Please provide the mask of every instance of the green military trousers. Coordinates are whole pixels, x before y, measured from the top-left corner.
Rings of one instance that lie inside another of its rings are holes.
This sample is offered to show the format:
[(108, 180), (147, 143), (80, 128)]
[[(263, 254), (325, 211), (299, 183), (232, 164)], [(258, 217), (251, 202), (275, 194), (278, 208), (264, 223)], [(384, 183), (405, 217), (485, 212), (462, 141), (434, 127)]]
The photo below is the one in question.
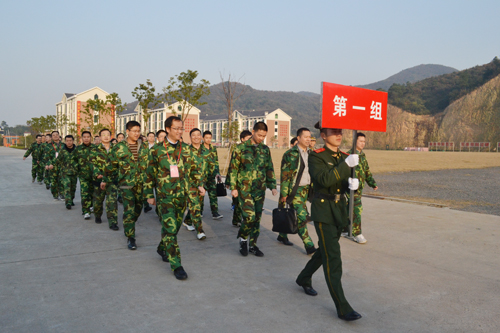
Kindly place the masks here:
[(64, 193), (63, 192), (60, 179), (59, 171), (55, 166), (51, 171), (50, 169), (51, 186), (50, 190), (54, 198), (56, 198), (60, 195)]
[(162, 228), (161, 231), (161, 239), (158, 248), (158, 252), (164, 252), (168, 257), (172, 271), (181, 266), (181, 255), (177, 240), (177, 235), (181, 226), (184, 213), (186, 209), (186, 200), (184, 197), (180, 198), (167, 197), (165, 198), (158, 198), (157, 206), (161, 217)]
[(65, 203), (66, 205), (75, 203), (73, 202), (75, 195), (77, 183), (77, 175), (62, 175), (60, 180), (63, 191), (62, 193), (63, 193), (65, 199)]
[(122, 195), (123, 201), (124, 210), (123, 215), (123, 225), (125, 236), (135, 238), (135, 224), (139, 217), (143, 206), (143, 191), (142, 184), (139, 184), (132, 188), (119, 189)]
[(263, 208), (265, 197), (265, 191), (246, 192), (242, 191), (238, 191), (239, 204), (242, 210), (242, 216), (243, 220), (237, 236), (246, 239), (250, 237), (249, 246), (255, 246), (260, 233), (260, 224)]
[(112, 184), (107, 184), (105, 190), (101, 190), (100, 186), (94, 185), (94, 213), (95, 217), (101, 217), (103, 213), (103, 208), (105, 198), (106, 200), (106, 214), (110, 228), (113, 224), (117, 224), (117, 214), (118, 210), (117, 197), (117, 185), (110, 183)]
[(234, 209), (232, 223), (233, 226), (238, 226), (242, 221), (242, 211), (241, 206), (239, 203), (239, 199), (237, 198), (233, 198), (232, 202), (234, 206)]
[(202, 201), (204, 197), (199, 195), (191, 195), (191, 193), (188, 197), (188, 213), (185, 218), (184, 223), (188, 225), (194, 225), (198, 234), (203, 232), (201, 214), (201, 206), (200, 202)]
[(362, 194), (359, 190), (354, 193), (354, 200), (353, 217), (352, 232), (352, 236), (355, 237), (362, 233), (361, 228), (361, 214), (363, 210), (361, 199), (362, 198)]
[[(309, 190), (309, 185), (298, 187), (297, 193), (293, 199), (291, 207), (296, 210), (298, 223), (298, 232), (304, 244), (305, 248), (309, 248), (315, 245), (314, 244), (309, 235), (307, 225), (309, 215), (308, 213), (306, 204), (308, 196)], [(282, 238), (287, 239), (287, 234), (279, 234)]]
[(81, 196), (82, 210), (82, 214), (89, 214), (91, 213), (90, 209), (93, 205), (93, 201), (94, 189), (93, 183), (91, 179), (86, 179), (82, 177), (82, 178), (78, 179), (80, 180), (80, 190)]
[(318, 240), (319, 249), (313, 255), (297, 278), (296, 282), (300, 285), (305, 286), (311, 286), (311, 278), (318, 268), (323, 265), (323, 269), (326, 281), (332, 298), (336, 306), (338, 315), (344, 315), (354, 311), (345, 298), (341, 282), (342, 270), (342, 265), (339, 239), (340, 235), (340, 231), (335, 225), (318, 222), (314, 222), (319, 241)]
[[(217, 213), (218, 211), (218, 199), (216, 191), (216, 183), (215, 176), (211, 177), (208, 177), (204, 187), (209, 196), (210, 206), (212, 214)], [(201, 213), (203, 213), (204, 207), (204, 200), (201, 200), (200, 204), (201, 206)]]
[(44, 172), (45, 170), (43, 165), (41, 161), (37, 161), (33, 159), (32, 162), (32, 177), (33, 179), (37, 179), (38, 177), (38, 181), (41, 182), (44, 180)]

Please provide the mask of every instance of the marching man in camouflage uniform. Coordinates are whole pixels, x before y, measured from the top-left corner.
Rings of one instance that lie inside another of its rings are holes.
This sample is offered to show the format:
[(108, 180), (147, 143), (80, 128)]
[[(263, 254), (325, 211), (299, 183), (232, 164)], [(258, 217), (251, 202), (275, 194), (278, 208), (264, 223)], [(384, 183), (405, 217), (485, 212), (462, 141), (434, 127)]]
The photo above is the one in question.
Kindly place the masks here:
[(64, 145), (60, 140), (60, 136), (58, 131), (53, 131), (51, 134), (52, 138), (52, 142), (49, 147), (47, 154), (46, 163), (46, 168), (50, 173), (51, 182), (50, 189), (53, 196), (54, 200), (64, 200), (63, 192), (62, 187), (60, 181), (59, 172), (58, 168), (54, 167), (56, 159)]
[(30, 147), (23, 156), (24, 161), (31, 153), (32, 157), (32, 171), (31, 169), (32, 177), (32, 184), (36, 181), (38, 175), (38, 181), (41, 186), (44, 178), (44, 169), (42, 163), (43, 152), (42, 147), (42, 135), (38, 134), (36, 136), (36, 141), (31, 144)]
[(74, 205), (74, 199), (76, 190), (78, 173), (78, 161), (76, 152), (76, 148), (74, 144), (74, 137), (68, 134), (65, 138), (65, 144), (62, 149), (61, 149), (55, 162), (55, 166), (59, 171), (59, 175), (65, 201), (66, 208), (69, 209)]
[[(208, 193), (212, 215), (213, 219), (215, 220), (223, 218), (223, 215), (219, 214), (218, 209), (218, 200), (216, 190), (216, 179), (221, 183), (221, 178), (219, 170), (219, 164), (217, 151), (216, 147), (211, 145), (212, 137), (212, 133), (209, 131), (205, 131), (203, 134), (203, 144), (209, 152), (207, 157), (208, 165), (208, 171), (207, 178), (205, 184), (205, 188)], [(201, 200), (201, 214), (203, 217), (204, 204), (204, 200)]]
[[(266, 137), (268, 129), (264, 122), (258, 122), (253, 126), (252, 138), (244, 143), (237, 145), (232, 153), (230, 181), (231, 195), (239, 198), (239, 203), (242, 208), (243, 221), (240, 227), (237, 237), (240, 238), (240, 252), (243, 256), (247, 256), (249, 252), (259, 257), (265, 256), (264, 254), (257, 246), (257, 240), (260, 233), (260, 222), (264, 204), (266, 187), (272, 190), (273, 196), (277, 195), (276, 182), (273, 165), (269, 148), (263, 143)], [(250, 246), (248, 249), (248, 237), (250, 237)]]
[[(94, 210), (95, 222), (99, 224), (102, 223), (103, 205), (104, 199), (106, 199), (106, 212), (109, 228), (116, 231), (119, 230), (117, 222), (117, 182), (116, 177), (109, 177), (111, 183), (106, 184), (102, 183), (106, 168), (110, 162), (110, 154), (114, 145), (111, 142), (111, 134), (110, 130), (105, 128), (100, 131), (99, 135), (101, 139), (101, 143), (93, 149), (91, 155), (93, 179), (94, 179)], [(100, 184), (104, 184), (102, 189)]]
[(80, 189), (82, 208), (82, 215), (84, 215), (84, 219), (89, 219), (93, 204), (93, 195), (94, 191), (92, 170), (91, 155), (92, 150), (96, 147), (91, 143), (92, 139), (92, 134), (88, 131), (84, 131), (82, 134), (82, 139), (83, 143), (76, 148), (76, 152), (79, 168), (78, 166), (79, 172)]
[(44, 174), (44, 182), (46, 186), (46, 189), (48, 190), (50, 189), (51, 179), (50, 174), (50, 170), (47, 169), (47, 159), (50, 152), (52, 140), (52, 138), (50, 134), (46, 134), (46, 141), (43, 145), (42, 143), (42, 158), (41, 163), (43, 168)]
[[(306, 204), (309, 195), (311, 180), (308, 166), (309, 148), (311, 133), (307, 128), (300, 128), (297, 132), (297, 144), (285, 153), (282, 158), (281, 169), (280, 205), (284, 207), (286, 203), (296, 210), (298, 221), (299, 234), (304, 244), (307, 254), (310, 255), (316, 251), (314, 244), (308, 234), (307, 224), (309, 216)], [(277, 240), (286, 245), (292, 246), (293, 244), (288, 239), (286, 234), (279, 233)]]
[[(205, 182), (207, 177), (207, 157), (210, 153), (201, 142), (202, 138), (201, 132), (198, 128), (194, 128), (190, 132), (191, 143), (190, 147), (192, 151), (195, 162), (199, 172), (197, 173), (192, 173), (192, 179), (189, 180), (190, 183), (195, 182), (200, 182), (202, 187)], [(192, 193), (190, 191), (188, 198), (188, 213), (183, 223), (189, 231), (197, 230), (197, 239), (204, 240), (206, 237), (202, 227), (201, 210), (201, 206), (200, 202), (205, 198), (197, 191)]]
[(314, 126), (321, 129), (320, 134), (325, 143), (324, 147), (311, 152), (309, 156), (309, 170), (314, 190), (314, 196), (311, 208), (311, 215), (318, 237), (319, 250), (316, 251), (297, 278), (296, 283), (303, 288), (306, 294), (316, 297), (317, 293), (312, 287), (311, 279), (316, 270), (322, 266), (329, 291), (337, 309), (338, 318), (349, 321), (360, 319), (361, 315), (352, 309), (345, 297), (341, 283), (342, 269), (339, 240), (341, 230), (348, 225), (347, 201), (344, 194), (350, 189), (356, 190), (358, 186), (358, 179), (350, 178), (351, 168), (358, 164), (358, 155), (348, 155), (339, 150), (342, 140), (342, 129), (328, 128), (321, 128), (318, 123)]
[(114, 146), (109, 157), (110, 163), (106, 166), (101, 189), (117, 180), (119, 190), (122, 196), (124, 209), (123, 218), (124, 235), (128, 238), (128, 248), (131, 250), (137, 250), (135, 228), (135, 224), (141, 213), (144, 198), (143, 197), (144, 172), (147, 161), (149, 150), (146, 143), (139, 140), (141, 128), (141, 124), (136, 121), (129, 121), (126, 125), (127, 138)]
[(177, 237), (187, 205), (187, 198), (198, 195), (203, 195), (205, 191), (200, 180), (201, 174), (194, 158), (193, 152), (187, 144), (180, 141), (184, 129), (182, 120), (178, 117), (172, 116), (165, 120), (165, 127), (168, 134), (165, 142), (154, 145), (149, 154), (144, 193), (149, 203), (153, 205), (156, 203), (153, 188), (157, 188), (157, 206), (162, 218), (162, 224), (161, 239), (156, 252), (162, 257), (163, 261), (168, 261), (176, 278), (182, 281), (188, 277), (181, 263), (181, 257)]
[[(361, 199), (365, 181), (371, 187), (376, 191), (378, 187), (369, 168), (365, 153), (363, 152), (366, 142), (366, 137), (364, 133), (358, 132), (357, 134), (356, 149), (356, 153), (359, 154), (359, 163), (356, 168), (356, 176), (359, 181), (359, 186), (358, 190), (354, 192), (354, 198), (353, 221), (352, 232), (353, 240), (359, 244), (363, 244), (367, 242), (366, 238), (362, 235), (361, 228), (361, 214), (363, 210)], [(348, 233), (342, 233), (343, 236), (347, 237)], [(347, 152), (352, 155), (352, 149)]]

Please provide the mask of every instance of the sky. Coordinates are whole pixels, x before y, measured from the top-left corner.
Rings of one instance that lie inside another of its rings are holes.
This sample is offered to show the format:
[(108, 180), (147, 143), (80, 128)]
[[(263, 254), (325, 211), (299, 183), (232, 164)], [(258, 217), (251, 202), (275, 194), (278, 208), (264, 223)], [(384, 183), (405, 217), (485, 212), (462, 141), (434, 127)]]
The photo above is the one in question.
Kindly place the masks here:
[(167, 86), (169, 78), (189, 69), (199, 71), (199, 76), (213, 84), (220, 83), (220, 74), (242, 77), (241, 82), (260, 90), (281, 91), (309, 91), (319, 93), (321, 81), (350, 85), (362, 85), (382, 80), (407, 68), (422, 64), (440, 64), (460, 70), (487, 63), (500, 54), (499, 31), (500, 1), (424, 1), (313, 1), (258, 1), (168, 1), (105, 1), (49, 1), (0, 0), (0, 119), (12, 126), (25, 123), (31, 118), (55, 113), (55, 104), (61, 100), (64, 93), (77, 93), (98, 86), (108, 92), (117, 92), (124, 102), (134, 101), (131, 93), (136, 86), (150, 79), (158, 91)]

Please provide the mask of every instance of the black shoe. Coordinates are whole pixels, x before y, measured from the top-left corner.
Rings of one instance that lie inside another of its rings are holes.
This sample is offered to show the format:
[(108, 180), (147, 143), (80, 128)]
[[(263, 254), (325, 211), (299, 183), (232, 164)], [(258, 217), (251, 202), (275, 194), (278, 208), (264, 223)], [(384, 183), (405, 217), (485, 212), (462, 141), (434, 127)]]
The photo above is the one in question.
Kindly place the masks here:
[(75, 204), (73, 203), (70, 204), (73, 206), (75, 206)]
[(240, 240), (240, 252), (243, 256), (247, 256), (248, 254), (248, 241), (246, 240)]
[(303, 288), (305, 293), (308, 295), (313, 296), (317, 296), (318, 293), (310, 286), (305, 286), (300, 284), (296, 281), (297, 284)]
[(121, 196), (120, 195), (117, 199), (118, 202), (122, 204), (123, 204), (123, 200)]
[(131, 250), (136, 250), (137, 248), (135, 240), (135, 238), (131, 237), (129, 237), (128, 240), (128, 248)]
[(263, 257), (264, 255), (264, 253), (262, 251), (261, 252), (257, 246), (253, 246), (249, 248), (249, 253), (256, 255), (254, 256)]
[(102, 221), (101, 217), (95, 217), (95, 223), (100, 224), (102, 223)]
[(339, 318), (346, 321), (352, 321), (357, 320), (363, 317), (358, 313), (355, 311), (353, 311), (349, 313), (344, 315), (338, 315)]
[(46, 189), (49, 190), (50, 189), (50, 185), (46, 185)]
[(218, 213), (213, 213), (212, 215), (214, 220), (217, 220), (223, 218), (223, 215), (222, 215), (217, 212)]
[(307, 247), (306, 250), (307, 255), (310, 255), (316, 252), (317, 250), (318, 249), (313, 246), (309, 247)]
[(287, 238), (283, 238), (282, 236), (278, 236), (277, 240), (285, 245), (289, 246), (293, 246), (293, 243), (288, 240)]
[(163, 261), (165, 262), (169, 262), (168, 256), (166, 255), (165, 251), (163, 251), (158, 248), (157, 251), (157, 253), (161, 256)]
[(186, 272), (184, 270), (182, 266), (181, 266), (176, 269), (175, 269), (173, 273), (174, 273), (175, 277), (179, 280), (184, 280), (188, 278), (188, 276)]
[(116, 231), (120, 229), (119, 228), (117, 224), (112, 224), (109, 228), (112, 230)]
[(71, 208), (71, 204), (66, 204), (66, 207), (69, 211)]
[(152, 210), (152, 207), (148, 206), (144, 208), (144, 213), (147, 213)]

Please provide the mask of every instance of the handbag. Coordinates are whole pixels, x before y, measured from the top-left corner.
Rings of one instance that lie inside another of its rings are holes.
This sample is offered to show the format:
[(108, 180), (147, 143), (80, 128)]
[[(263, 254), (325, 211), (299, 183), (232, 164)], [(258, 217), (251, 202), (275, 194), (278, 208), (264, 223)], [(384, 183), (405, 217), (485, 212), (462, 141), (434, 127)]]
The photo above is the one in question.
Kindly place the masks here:
[(216, 186), (216, 191), (217, 197), (227, 196), (227, 191), (224, 183), (222, 182), (218, 182)]
[(272, 215), (272, 222), (273, 224), (272, 231), (281, 233), (290, 234), (298, 234), (298, 224), (296, 210), (287, 206), (288, 207), (279, 207), (273, 210)]

